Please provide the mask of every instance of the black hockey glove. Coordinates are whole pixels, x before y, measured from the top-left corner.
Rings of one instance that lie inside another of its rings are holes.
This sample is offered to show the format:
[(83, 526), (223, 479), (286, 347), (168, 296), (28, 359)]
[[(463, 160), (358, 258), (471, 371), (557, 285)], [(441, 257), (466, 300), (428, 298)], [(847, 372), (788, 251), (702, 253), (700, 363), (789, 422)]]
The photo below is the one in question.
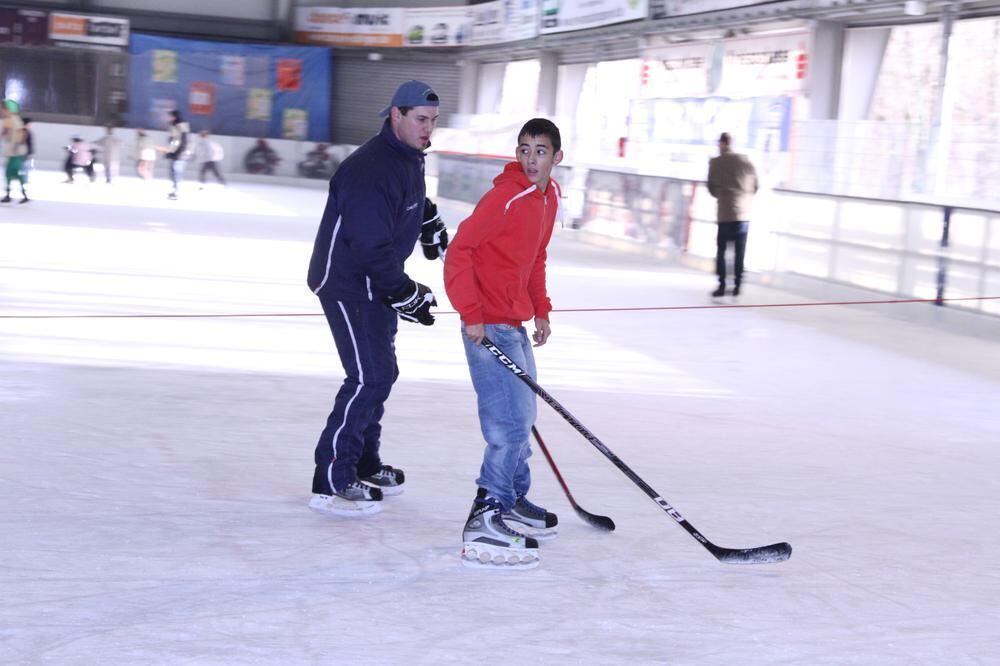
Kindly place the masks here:
[(424, 212), (420, 240), (425, 257), (430, 260), (434, 260), (443, 255), (448, 245), (448, 234), (446, 228), (438, 214), (436, 205), (429, 198), (425, 198)]
[(428, 286), (410, 280), (402, 291), (395, 295), (384, 298), (384, 302), (395, 310), (401, 319), (429, 326), (433, 324), (435, 320), (434, 316), (430, 313), (430, 306), (437, 306), (436, 299)]

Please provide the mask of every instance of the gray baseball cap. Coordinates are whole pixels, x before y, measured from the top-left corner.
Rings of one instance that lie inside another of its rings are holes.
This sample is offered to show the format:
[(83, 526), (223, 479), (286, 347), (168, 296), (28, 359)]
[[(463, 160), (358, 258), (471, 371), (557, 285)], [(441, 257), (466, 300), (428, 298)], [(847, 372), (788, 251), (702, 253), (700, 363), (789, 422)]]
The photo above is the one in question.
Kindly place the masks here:
[(399, 86), (393, 96), (390, 104), (378, 114), (382, 117), (388, 116), (392, 107), (439, 106), (439, 97), (427, 83), (417, 80), (410, 80)]

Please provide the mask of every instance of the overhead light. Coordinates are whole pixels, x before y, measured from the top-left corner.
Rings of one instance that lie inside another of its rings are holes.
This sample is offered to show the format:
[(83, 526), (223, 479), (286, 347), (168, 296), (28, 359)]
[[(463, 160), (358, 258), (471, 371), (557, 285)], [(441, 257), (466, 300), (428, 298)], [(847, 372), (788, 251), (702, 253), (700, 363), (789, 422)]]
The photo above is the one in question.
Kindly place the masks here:
[(383, 57), (381, 53), (373, 52), (367, 53), (367, 59), (371, 61), (380, 61)]
[(907, 0), (904, 4), (904, 14), (908, 16), (922, 16), (926, 14), (927, 8), (927, 3), (923, 0)]

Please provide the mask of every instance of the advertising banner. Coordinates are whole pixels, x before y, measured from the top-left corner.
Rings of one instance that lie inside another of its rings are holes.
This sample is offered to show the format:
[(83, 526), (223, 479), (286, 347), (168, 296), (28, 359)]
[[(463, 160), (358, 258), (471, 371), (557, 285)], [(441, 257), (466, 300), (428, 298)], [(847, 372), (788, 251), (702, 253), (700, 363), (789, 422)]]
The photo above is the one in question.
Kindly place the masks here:
[(804, 89), (807, 79), (808, 54), (810, 43), (810, 34), (804, 32), (762, 37), (725, 40), (721, 77), (719, 89), (732, 96), (788, 93)]
[(19, 46), (31, 46), (46, 45), (48, 41), (48, 13), (44, 11), (13, 9), (15, 8), (0, 8), (0, 43), (8, 43)]
[[(297, 9), (294, 27), (294, 39), (300, 43), (340, 46), (357, 46), (378, 48), (399, 47), (452, 47), (464, 45), (483, 45), (529, 39), (538, 35), (538, 2), (534, 0), (496, 0), (474, 5), (415, 8), (370, 8), (302, 7)], [(632, 2), (644, 3), (648, 0), (614, 0), (624, 6)], [(604, 4), (611, 0), (597, 0)]]
[(678, 97), (711, 94), (709, 77), (715, 46), (709, 43), (671, 45), (646, 49), (643, 53), (643, 59), (640, 94), (644, 98)]
[(470, 36), (467, 43), (474, 45), (482, 45), (508, 42), (532, 38), (538, 35), (538, 3), (534, 0), (494, 0), (496, 1), (469, 6), (470, 18)]
[(406, 9), (404, 15), (403, 30), (405, 46), (428, 46), (437, 47), (458, 46), (464, 44), (468, 38), (470, 30), (470, 18), (468, 9), (464, 6), (453, 7)]
[(767, 0), (650, 0), (650, 16), (654, 19), (711, 12), (762, 4), (768, 4)]
[(670, 98), (701, 95), (723, 95), (731, 97), (749, 97), (772, 94), (789, 94), (803, 90), (807, 81), (810, 37), (805, 31), (773, 36), (731, 39), (699, 44), (671, 44), (654, 40), (643, 52), (643, 72), (641, 94), (642, 98)]
[(130, 45), (129, 92), (129, 124), (134, 127), (161, 129), (166, 126), (166, 111), (178, 109), (196, 132), (205, 129), (213, 133), (262, 138), (297, 138), (326, 142), (330, 133), (331, 59), (329, 48), (259, 45), (191, 40), (134, 34)]
[(403, 47), (404, 10), (400, 8), (349, 8), (327, 7), (299, 7), (296, 11), (294, 26), (294, 40), (300, 43), (334, 46), (394, 47)]
[(129, 20), (122, 18), (89, 15), (69, 14), (53, 12), (49, 16), (49, 39), (53, 42), (67, 42), (79, 44), (109, 46), (122, 48), (128, 46), (129, 40)]
[(541, 33), (553, 33), (597, 27), (628, 21), (645, 19), (648, 12), (648, 0), (543, 0)]

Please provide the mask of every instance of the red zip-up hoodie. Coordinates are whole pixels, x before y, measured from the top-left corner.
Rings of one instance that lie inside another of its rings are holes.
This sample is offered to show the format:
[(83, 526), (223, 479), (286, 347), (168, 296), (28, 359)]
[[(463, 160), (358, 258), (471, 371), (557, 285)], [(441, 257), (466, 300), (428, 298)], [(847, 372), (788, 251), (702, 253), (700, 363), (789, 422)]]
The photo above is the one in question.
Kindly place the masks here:
[(551, 179), (544, 193), (531, 183), (518, 162), (510, 162), (494, 180), (494, 187), (482, 197), (470, 217), (463, 221), (447, 251), (444, 274), (447, 295), (466, 325), (485, 323), (517, 326), (535, 317), (547, 319), (552, 307), (546, 291), (546, 249), (553, 230), (560, 190), (555, 180)]

